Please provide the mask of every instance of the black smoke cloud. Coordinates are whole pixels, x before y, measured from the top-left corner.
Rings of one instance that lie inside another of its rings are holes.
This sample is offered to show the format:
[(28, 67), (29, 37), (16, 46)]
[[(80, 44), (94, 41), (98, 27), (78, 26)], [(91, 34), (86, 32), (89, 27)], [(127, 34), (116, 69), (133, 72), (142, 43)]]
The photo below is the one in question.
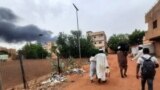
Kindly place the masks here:
[(0, 38), (4, 40), (9, 43), (14, 43), (26, 41), (34, 41), (43, 42), (52, 41), (56, 39), (52, 37), (52, 32), (50, 31), (48, 31), (41, 29), (34, 25), (20, 26), (19, 26), (13, 23), (19, 18), (10, 10), (5, 8), (0, 8)]
[(7, 21), (11, 22), (16, 21), (18, 17), (9, 9), (0, 7), (0, 21)]

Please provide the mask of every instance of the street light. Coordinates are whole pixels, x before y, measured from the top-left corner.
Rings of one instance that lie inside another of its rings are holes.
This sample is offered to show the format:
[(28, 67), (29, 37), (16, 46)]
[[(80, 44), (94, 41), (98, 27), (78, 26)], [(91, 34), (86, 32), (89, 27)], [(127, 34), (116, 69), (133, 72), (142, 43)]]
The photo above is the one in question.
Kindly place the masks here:
[[(79, 10), (73, 2), (74, 9), (75, 8), (76, 9), (76, 13), (77, 23), (77, 29), (79, 32), (79, 27), (78, 16), (78, 12)], [(81, 47), (80, 42), (80, 35), (78, 35), (78, 39), (79, 49), (79, 58), (81, 58), (81, 48), (80, 45)]]

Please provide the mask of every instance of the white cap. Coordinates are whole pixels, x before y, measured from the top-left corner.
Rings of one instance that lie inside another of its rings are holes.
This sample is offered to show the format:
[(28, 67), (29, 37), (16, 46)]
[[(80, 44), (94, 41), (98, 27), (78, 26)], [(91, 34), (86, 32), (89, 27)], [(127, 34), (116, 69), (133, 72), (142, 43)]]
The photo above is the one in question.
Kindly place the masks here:
[(122, 46), (118, 46), (118, 49), (122, 48), (120, 47)]
[(143, 49), (143, 45), (139, 45), (138, 47), (142, 47)]
[(99, 51), (103, 51), (103, 49), (99, 49)]

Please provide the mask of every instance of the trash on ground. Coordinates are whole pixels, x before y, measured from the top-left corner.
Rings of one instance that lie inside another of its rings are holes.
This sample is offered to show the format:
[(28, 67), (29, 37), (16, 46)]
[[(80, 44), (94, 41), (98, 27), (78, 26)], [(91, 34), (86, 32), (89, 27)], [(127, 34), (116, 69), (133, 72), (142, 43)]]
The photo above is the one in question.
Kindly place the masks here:
[(74, 68), (65, 72), (68, 74), (73, 74), (71, 73), (77, 74), (81, 74), (86, 73), (84, 72), (86, 71), (81, 68)]
[(54, 75), (50, 78), (48, 80), (44, 81), (41, 83), (42, 85), (47, 84), (50, 86), (52, 86), (56, 84), (58, 84), (67, 80), (68, 79), (64, 76), (62, 75), (58, 75), (56, 74)]

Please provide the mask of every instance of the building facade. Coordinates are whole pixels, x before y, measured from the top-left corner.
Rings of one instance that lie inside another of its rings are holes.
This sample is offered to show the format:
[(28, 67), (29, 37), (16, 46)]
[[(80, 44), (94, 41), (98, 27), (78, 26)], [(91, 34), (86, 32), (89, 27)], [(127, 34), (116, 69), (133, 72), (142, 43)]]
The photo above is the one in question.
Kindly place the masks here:
[(103, 49), (105, 52), (106, 46), (106, 40), (107, 40), (105, 32), (103, 31), (95, 32), (89, 31), (88, 30), (87, 35), (90, 36), (93, 41), (94, 46), (98, 49)]
[[(17, 59), (17, 54), (16, 49), (8, 49), (4, 47), (0, 47), (0, 55), (3, 55), (1, 56), (6, 55), (9, 57), (5, 60), (13, 60)], [(0, 59), (1, 59), (1, 58), (0, 57)]]
[(151, 9), (145, 16), (145, 22), (148, 23), (148, 30), (145, 35), (145, 38), (148, 40), (152, 41), (155, 49), (153, 50), (155, 50), (155, 54), (160, 57), (160, 1), (158, 1)]
[(46, 51), (47, 49), (47, 52), (51, 54), (51, 58), (54, 59), (58, 58), (57, 57), (55, 53), (53, 52), (52, 51), (52, 46), (57, 46), (55, 42), (48, 42), (44, 44), (43, 47)]

